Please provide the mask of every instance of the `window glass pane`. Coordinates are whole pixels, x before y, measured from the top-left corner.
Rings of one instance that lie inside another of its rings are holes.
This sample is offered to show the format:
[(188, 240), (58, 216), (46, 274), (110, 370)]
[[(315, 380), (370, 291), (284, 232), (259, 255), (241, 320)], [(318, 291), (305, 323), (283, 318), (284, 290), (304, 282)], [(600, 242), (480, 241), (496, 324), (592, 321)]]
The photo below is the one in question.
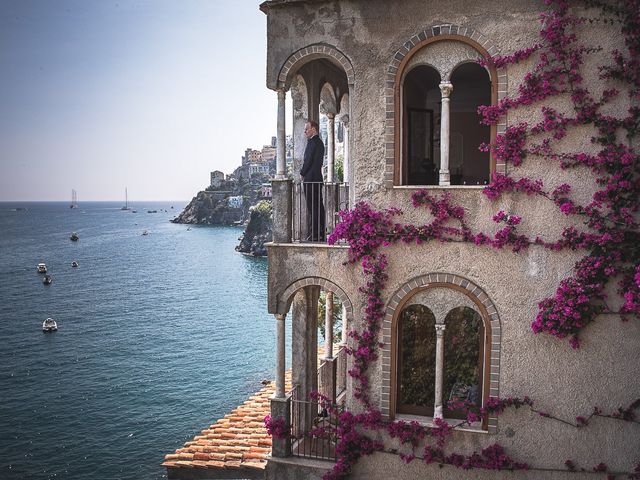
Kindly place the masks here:
[(400, 317), (399, 329), (398, 362), (398, 411), (402, 413), (409, 413), (421, 415), (433, 415), (435, 379), (435, 318), (433, 314), (427, 307), (420, 305), (411, 305), (403, 310)]
[(480, 117), (477, 112), (478, 106), (491, 104), (491, 82), (486, 69), (474, 62), (459, 65), (453, 72), (451, 79), (454, 88), (450, 98), (450, 152), (449, 165), (452, 185), (481, 185), (487, 183), (490, 178), (490, 156), (488, 152), (480, 151), (478, 147), (483, 143), (490, 143), (490, 127), (480, 123)]
[(403, 118), (403, 155), (404, 159), (403, 172), (403, 183), (410, 185), (421, 185), (438, 184), (440, 146), (439, 139), (440, 106), (441, 96), (439, 88), (440, 77), (437, 71), (430, 66), (420, 65), (411, 70), (406, 76), (403, 86), (404, 109)]
[[(444, 356), (443, 402), (446, 408), (448, 402), (468, 402), (477, 408), (481, 407), (482, 385), (482, 349), (484, 334), (482, 318), (479, 313), (469, 307), (459, 307), (450, 311), (445, 319)], [(455, 409), (445, 409), (445, 416), (457, 417)]]

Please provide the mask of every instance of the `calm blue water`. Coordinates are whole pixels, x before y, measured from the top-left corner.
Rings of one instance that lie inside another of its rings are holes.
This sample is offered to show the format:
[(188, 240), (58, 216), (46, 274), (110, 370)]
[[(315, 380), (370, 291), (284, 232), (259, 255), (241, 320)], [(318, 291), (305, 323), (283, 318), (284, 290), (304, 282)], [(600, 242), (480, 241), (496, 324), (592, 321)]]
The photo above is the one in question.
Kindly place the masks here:
[[(233, 249), (242, 230), (224, 227), (188, 227), (169, 223), (185, 204), (157, 202), (133, 204), (138, 213), (122, 212), (117, 203), (82, 203), (79, 209), (70, 210), (67, 203), (0, 203), (0, 479), (165, 479), (162, 458), (260, 388), (260, 380), (273, 377), (275, 338), (274, 318), (266, 313), (266, 261), (237, 254)], [(35, 267), (39, 261), (45, 261), (53, 278), (52, 286), (44, 286)], [(40, 325), (47, 316), (58, 320), (59, 332), (44, 335)], [(75, 230), (81, 239), (72, 243), (68, 237)], [(72, 260), (78, 260), (79, 268), (70, 267)], [(14, 211), (17, 206), (28, 208), (24, 211)]]

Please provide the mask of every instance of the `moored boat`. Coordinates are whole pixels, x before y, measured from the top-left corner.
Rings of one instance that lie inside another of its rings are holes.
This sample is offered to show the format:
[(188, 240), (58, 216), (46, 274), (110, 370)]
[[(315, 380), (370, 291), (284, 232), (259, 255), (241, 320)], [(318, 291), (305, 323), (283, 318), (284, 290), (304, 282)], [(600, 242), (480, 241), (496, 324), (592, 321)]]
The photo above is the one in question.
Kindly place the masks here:
[(122, 211), (126, 211), (130, 210), (129, 206), (128, 205), (128, 195), (127, 188), (125, 188), (125, 205), (121, 207), (121, 208)]
[(75, 209), (78, 208), (77, 198), (77, 194), (75, 190), (72, 189), (72, 198), (70, 206), (71, 209)]
[(47, 318), (43, 323), (42, 326), (43, 332), (52, 332), (57, 331), (58, 328), (55, 320), (51, 318)]
[(45, 275), (43, 278), (43, 284), (46, 285), (50, 285), (52, 282), (52, 277), (49, 275)]
[(74, 268), (79, 266), (79, 263), (78, 262), (74, 260), (73, 262), (72, 260), (71, 266), (74, 267)]
[(74, 241), (78, 241), (79, 239), (79, 237), (77, 233), (76, 232), (72, 232), (72, 234), (70, 236), (70, 240)]
[(37, 265), (37, 269), (38, 273), (47, 273), (47, 268), (45, 263), (38, 263)]

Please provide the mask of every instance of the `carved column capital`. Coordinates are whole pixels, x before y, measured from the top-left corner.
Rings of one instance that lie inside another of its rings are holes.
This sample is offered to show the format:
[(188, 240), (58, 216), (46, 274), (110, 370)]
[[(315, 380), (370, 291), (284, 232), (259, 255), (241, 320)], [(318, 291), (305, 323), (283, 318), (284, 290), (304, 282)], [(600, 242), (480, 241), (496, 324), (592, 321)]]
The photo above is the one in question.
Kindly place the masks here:
[(439, 86), (443, 98), (448, 98), (452, 92), (453, 90), (453, 86), (451, 83), (447, 82), (443, 82), (439, 84)]

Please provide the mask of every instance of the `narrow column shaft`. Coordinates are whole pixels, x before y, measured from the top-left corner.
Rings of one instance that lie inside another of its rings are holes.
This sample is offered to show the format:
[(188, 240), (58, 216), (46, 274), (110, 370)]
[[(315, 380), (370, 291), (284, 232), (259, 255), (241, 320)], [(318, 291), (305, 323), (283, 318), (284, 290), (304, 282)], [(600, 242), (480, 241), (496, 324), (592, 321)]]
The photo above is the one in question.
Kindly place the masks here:
[(335, 115), (332, 113), (328, 113), (327, 116), (328, 120), (327, 125), (327, 183), (333, 183), (335, 180), (334, 172), (335, 168)]
[(342, 309), (342, 331), (341, 344), (343, 345), (347, 345), (348, 335), (347, 314), (345, 306), (343, 302)]
[(349, 183), (349, 160), (350, 160), (349, 156), (350, 152), (349, 147), (349, 129), (348, 116), (345, 123), (343, 119), (344, 141), (343, 168), (343, 183)]
[(442, 396), (443, 380), (444, 356), (444, 349), (443, 340), (445, 328), (445, 324), (435, 324), (436, 332), (436, 360), (435, 385), (434, 418), (442, 418), (443, 416)]
[(276, 179), (284, 179), (286, 176), (285, 164), (286, 166), (286, 141), (285, 118), (285, 89), (278, 89), (277, 92), (278, 99), (277, 118), (277, 145), (276, 154), (277, 158), (276, 165)]
[(329, 291), (326, 293), (325, 310), (325, 359), (333, 359), (333, 309), (334, 303), (333, 299), (334, 293)]
[(453, 84), (445, 82), (439, 84), (442, 96), (441, 111), (441, 124), (440, 147), (440, 160), (439, 183), (441, 185), (450, 185), (449, 158), (450, 132), (450, 101), (449, 97), (453, 89)]
[(276, 322), (276, 331), (277, 353), (276, 362), (276, 385), (275, 398), (285, 398), (285, 314), (275, 314)]

